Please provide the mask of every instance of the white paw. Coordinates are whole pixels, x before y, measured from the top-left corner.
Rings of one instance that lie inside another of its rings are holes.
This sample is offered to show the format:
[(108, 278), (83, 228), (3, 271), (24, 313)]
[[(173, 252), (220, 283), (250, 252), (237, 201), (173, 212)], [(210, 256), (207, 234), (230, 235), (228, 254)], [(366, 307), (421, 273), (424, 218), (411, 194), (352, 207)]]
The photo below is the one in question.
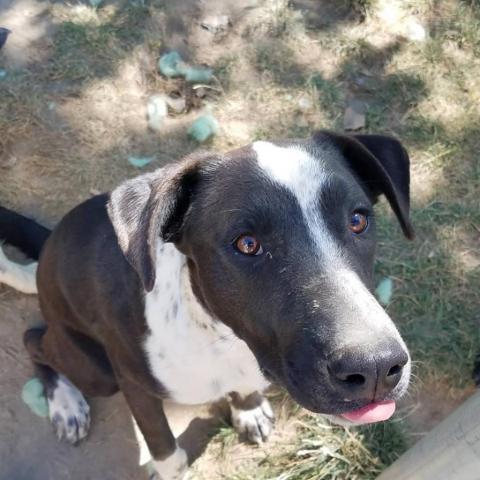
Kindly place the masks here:
[(64, 439), (73, 444), (84, 438), (87, 434), (90, 423), (90, 410), (88, 405), (80, 391), (63, 375), (59, 375), (56, 386), (52, 393), (48, 398), (49, 412), (49, 416), (57, 436), (60, 440)]
[(155, 471), (150, 477), (150, 480), (185, 480), (188, 469), (188, 460), (186, 452), (178, 446), (174, 453), (164, 460), (152, 460), (152, 465)]
[(247, 437), (249, 441), (259, 444), (267, 440), (273, 429), (274, 415), (269, 402), (264, 398), (258, 407), (248, 410), (241, 410), (236, 408), (231, 405), (232, 422), (235, 429), (238, 433)]

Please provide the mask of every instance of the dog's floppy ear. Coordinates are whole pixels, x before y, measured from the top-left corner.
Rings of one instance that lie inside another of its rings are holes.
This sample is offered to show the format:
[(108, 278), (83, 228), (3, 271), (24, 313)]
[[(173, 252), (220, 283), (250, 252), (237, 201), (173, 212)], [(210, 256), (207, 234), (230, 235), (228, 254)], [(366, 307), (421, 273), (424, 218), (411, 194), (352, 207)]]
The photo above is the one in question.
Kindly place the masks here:
[(341, 152), (351, 168), (360, 179), (368, 190), (373, 200), (376, 201), (379, 195), (384, 194), (396, 215), (404, 233), (407, 238), (413, 239), (415, 235), (409, 216), (410, 204), (410, 196), (409, 191), (410, 187), (409, 158), (406, 151), (399, 141), (392, 137), (380, 135), (343, 135), (320, 131), (314, 134), (314, 141), (321, 142), (327, 138), (331, 140)]
[(189, 157), (177, 164), (168, 165), (153, 172), (142, 175), (126, 181), (114, 190), (110, 195), (107, 207), (109, 216), (117, 236), (119, 244), (126, 258), (138, 274), (146, 291), (151, 291), (155, 283), (156, 246), (159, 239), (165, 242), (174, 241), (179, 237), (185, 215), (189, 207), (195, 187), (199, 180), (201, 166), (205, 160), (205, 156), (198, 155)]

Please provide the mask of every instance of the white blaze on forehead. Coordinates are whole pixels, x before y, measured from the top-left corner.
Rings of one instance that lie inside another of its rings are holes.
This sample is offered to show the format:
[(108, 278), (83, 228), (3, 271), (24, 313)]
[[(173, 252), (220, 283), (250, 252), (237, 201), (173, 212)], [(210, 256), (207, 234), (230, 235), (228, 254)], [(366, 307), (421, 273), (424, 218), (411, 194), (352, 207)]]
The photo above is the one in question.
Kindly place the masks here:
[(319, 204), (321, 190), (328, 185), (329, 175), (325, 170), (320, 160), (313, 157), (310, 153), (298, 146), (281, 147), (269, 142), (259, 141), (253, 143), (252, 147), (257, 156), (257, 162), (260, 167), (271, 180), (287, 188), (296, 198), (301, 208), (304, 218), (312, 239), (320, 252), (328, 258), (340, 257), (340, 251), (329, 232), (321, 215)]
[(295, 194), (300, 194), (303, 201), (307, 202), (317, 195), (318, 191), (326, 180), (325, 171), (320, 167), (319, 162), (314, 159), (308, 152), (296, 146), (288, 147), (280, 147), (269, 142), (261, 141), (253, 143), (252, 147), (257, 155), (257, 161), (260, 167), (275, 181), (287, 187)]

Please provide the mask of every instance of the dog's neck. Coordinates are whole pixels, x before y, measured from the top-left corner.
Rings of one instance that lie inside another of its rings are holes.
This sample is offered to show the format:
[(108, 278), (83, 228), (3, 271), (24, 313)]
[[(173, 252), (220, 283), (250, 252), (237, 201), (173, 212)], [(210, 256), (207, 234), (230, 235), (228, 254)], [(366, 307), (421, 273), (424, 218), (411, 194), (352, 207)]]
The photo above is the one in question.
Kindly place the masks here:
[(146, 298), (153, 297), (158, 308), (162, 304), (162, 312), (158, 312), (166, 323), (175, 322), (182, 328), (189, 326), (195, 327), (199, 326), (204, 329), (214, 330), (229, 329), (219, 321), (214, 319), (203, 307), (197, 298), (193, 290), (186, 258), (172, 243), (159, 243), (157, 247), (156, 280), (153, 291)]
[(173, 244), (160, 244), (157, 248), (156, 282), (153, 290), (145, 296), (145, 315), (149, 331), (145, 339), (144, 346), (152, 373), (171, 395), (171, 399), (179, 403), (203, 403), (216, 400), (232, 391), (247, 394), (265, 389), (268, 384), (261, 373), (256, 359), (244, 341), (237, 337), (227, 325), (209, 315), (200, 303), (192, 290), (186, 258)]

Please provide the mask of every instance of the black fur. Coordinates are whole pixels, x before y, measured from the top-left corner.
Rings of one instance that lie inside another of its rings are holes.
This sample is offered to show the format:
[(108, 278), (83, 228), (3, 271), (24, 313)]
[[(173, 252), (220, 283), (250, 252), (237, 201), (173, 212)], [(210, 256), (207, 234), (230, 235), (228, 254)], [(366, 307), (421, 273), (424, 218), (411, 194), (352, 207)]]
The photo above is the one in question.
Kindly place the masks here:
[(9, 244), (18, 248), (29, 257), (37, 261), (42, 249), (51, 232), (50, 230), (31, 219), (0, 206), (0, 240), (4, 241)]

